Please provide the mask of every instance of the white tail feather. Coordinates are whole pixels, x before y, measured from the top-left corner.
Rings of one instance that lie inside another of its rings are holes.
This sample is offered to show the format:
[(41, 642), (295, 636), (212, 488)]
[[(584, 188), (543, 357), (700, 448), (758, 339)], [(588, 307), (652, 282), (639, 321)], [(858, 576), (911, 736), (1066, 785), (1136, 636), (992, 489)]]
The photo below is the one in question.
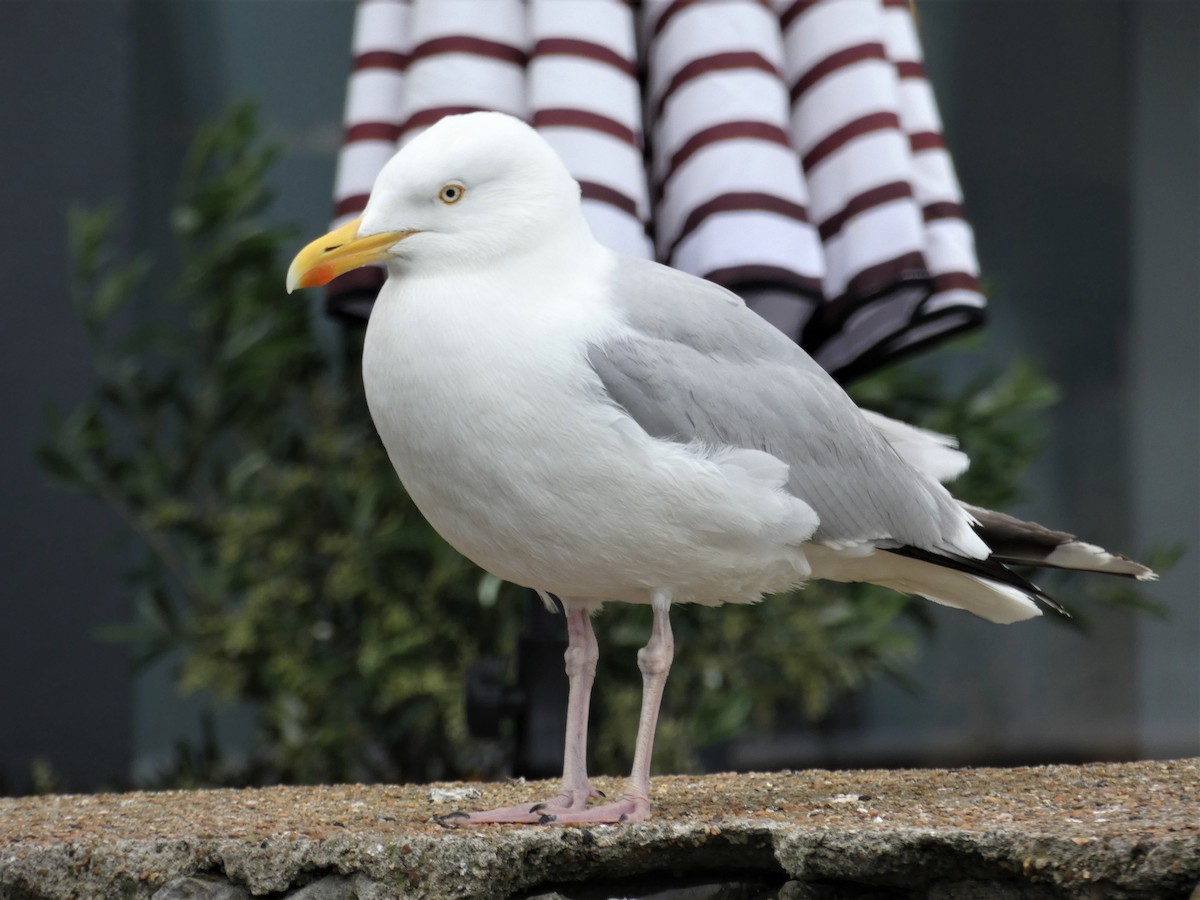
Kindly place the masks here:
[(1035, 600), (1020, 589), (968, 573), (885, 551), (876, 551), (867, 555), (846, 553), (833, 548), (809, 544), (804, 549), (814, 572), (812, 577), (843, 582), (867, 582), (877, 584), (903, 593), (919, 595), (939, 604), (968, 611), (995, 623), (1008, 624), (1041, 615), (1041, 609)]

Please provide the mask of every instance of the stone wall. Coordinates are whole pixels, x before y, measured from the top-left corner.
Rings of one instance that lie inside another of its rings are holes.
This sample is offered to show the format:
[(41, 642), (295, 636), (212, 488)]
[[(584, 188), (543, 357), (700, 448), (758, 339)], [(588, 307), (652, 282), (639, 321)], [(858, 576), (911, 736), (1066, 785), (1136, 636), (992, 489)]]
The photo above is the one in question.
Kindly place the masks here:
[[(381, 898), (702, 898), (1067, 898), (1190, 898), (1200, 881), (1200, 760), (1028, 768), (830, 772), (816, 771), (659, 778), (653, 783), (654, 819), (645, 824), (605, 826), (496, 826), (444, 829), (431, 818), (461, 806), (479, 808), (545, 798), (556, 790), (550, 783), (485, 785), (304, 787), (0, 799), (0, 898), (95, 898), (239, 900), (266, 895), (294, 900), (377, 900)], [(620, 781), (596, 779), (599, 789), (619, 794)]]

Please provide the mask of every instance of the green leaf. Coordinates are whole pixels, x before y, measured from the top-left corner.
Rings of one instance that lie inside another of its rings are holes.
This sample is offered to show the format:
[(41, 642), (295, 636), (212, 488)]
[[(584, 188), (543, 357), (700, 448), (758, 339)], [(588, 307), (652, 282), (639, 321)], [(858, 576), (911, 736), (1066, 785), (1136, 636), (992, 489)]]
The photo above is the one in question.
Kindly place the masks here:
[(136, 260), (115, 270), (92, 286), (93, 296), (84, 313), (84, 321), (90, 331), (96, 332), (109, 323), (115, 313), (133, 297), (137, 288), (141, 285), (149, 268), (148, 260)]

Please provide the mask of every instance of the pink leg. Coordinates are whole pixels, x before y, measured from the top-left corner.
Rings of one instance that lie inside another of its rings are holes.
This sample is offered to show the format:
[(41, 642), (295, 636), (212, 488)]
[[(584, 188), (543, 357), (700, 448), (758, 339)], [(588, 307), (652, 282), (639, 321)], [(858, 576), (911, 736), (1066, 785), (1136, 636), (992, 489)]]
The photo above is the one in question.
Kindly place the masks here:
[(569, 691), (562, 791), (547, 801), (470, 813), (457, 812), (436, 818), (443, 825), (502, 823), (537, 823), (553, 820), (555, 816), (585, 810), (590, 797), (599, 794), (590, 787), (586, 769), (586, 754), (590, 699), (598, 657), (598, 646), (586, 608), (573, 608), (567, 603), (568, 647), (565, 654), (566, 671), (569, 681)]
[(573, 809), (585, 809), (589, 798), (596, 793), (589, 785), (586, 757), (591, 694), (598, 660), (598, 647), (588, 611), (583, 609), (572, 609), (567, 614), (569, 644), (565, 655), (566, 669), (569, 681), (569, 691), (563, 777), (563, 791), (556, 800), (562, 801), (557, 806)]
[(554, 813), (545, 820), (570, 823), (638, 822), (650, 818), (651, 807), (648, 795), (651, 759), (655, 733), (663, 692), (673, 658), (674, 643), (669, 617), (669, 600), (659, 594), (655, 597), (652, 633), (649, 642), (638, 654), (638, 664), (643, 676), (643, 697), (631, 774), (621, 798), (614, 802), (590, 808)]

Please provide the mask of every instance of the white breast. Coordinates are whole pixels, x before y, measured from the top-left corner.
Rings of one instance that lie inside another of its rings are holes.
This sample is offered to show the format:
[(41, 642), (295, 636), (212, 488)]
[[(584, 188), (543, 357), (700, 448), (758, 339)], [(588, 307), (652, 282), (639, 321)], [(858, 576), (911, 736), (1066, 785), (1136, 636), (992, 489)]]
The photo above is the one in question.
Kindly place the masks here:
[(588, 341), (619, 325), (592, 278), (560, 280), (541, 291), (492, 275), (388, 282), (372, 314), (364, 352), (364, 379), (371, 412), (397, 473), (422, 513), (447, 541), (481, 566), (508, 580), (571, 597), (648, 602), (653, 589), (670, 589), (679, 601), (755, 600), (762, 591), (787, 588), (808, 573), (795, 540), (770, 539), (772, 534), (795, 537), (816, 525), (815, 514), (782, 491), (779, 473), (759, 478), (735, 455), (715, 458), (701, 450), (650, 438), (606, 398), (586, 359)]

